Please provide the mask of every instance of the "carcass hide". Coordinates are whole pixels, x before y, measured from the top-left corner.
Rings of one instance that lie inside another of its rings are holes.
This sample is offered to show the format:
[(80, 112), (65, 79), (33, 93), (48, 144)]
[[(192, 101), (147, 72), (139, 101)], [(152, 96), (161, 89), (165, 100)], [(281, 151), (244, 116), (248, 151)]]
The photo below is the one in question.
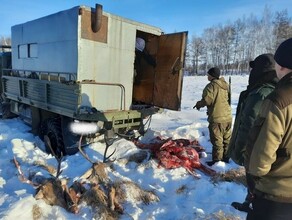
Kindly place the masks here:
[(167, 139), (162, 139), (159, 137), (157, 137), (154, 143), (146, 144), (141, 143), (136, 141), (135, 143), (139, 148), (146, 149), (150, 149), (155, 157), (159, 160), (159, 164), (164, 167), (168, 169), (183, 167), (192, 175), (198, 178), (201, 177), (193, 169), (197, 169), (203, 172), (208, 175), (212, 176), (216, 174), (215, 171), (205, 166), (200, 162), (199, 154), (205, 150), (199, 144), (196, 140), (192, 141), (185, 139), (177, 139), (173, 140), (169, 138)]

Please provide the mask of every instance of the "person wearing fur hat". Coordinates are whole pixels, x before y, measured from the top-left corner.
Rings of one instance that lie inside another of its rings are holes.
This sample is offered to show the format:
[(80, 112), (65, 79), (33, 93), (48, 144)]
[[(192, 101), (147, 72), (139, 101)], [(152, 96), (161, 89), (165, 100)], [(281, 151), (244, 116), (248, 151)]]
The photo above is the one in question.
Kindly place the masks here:
[(248, 220), (258, 219), (273, 220), (275, 219), (288, 220), (292, 219), (292, 156), (292, 37), (281, 43), (277, 49), (274, 56), (275, 62), (275, 69), (279, 80), (274, 91), (270, 93), (261, 106), (259, 114), (249, 134), (245, 155), (245, 160), (247, 172), (255, 180), (255, 187), (253, 191), (254, 197), (252, 201), (252, 210), (247, 215)]
[(208, 80), (210, 81), (203, 90), (202, 99), (196, 103), (197, 104), (193, 107), (200, 111), (200, 108), (207, 106), (207, 111), (209, 126), (210, 140), (213, 146), (212, 149), (212, 161), (208, 161), (207, 163), (210, 167), (218, 161), (229, 162), (229, 158), (227, 154), (228, 147), (231, 135), (231, 131), (232, 119), (231, 108), (229, 104), (229, 86), (224, 77), (220, 77), (220, 70), (217, 66), (212, 68), (207, 71)]
[[(229, 157), (236, 163), (241, 166), (245, 165), (244, 164), (244, 154), (248, 136), (249, 131), (253, 125), (256, 118), (259, 113), (262, 104), (264, 99), (273, 91), (278, 81), (275, 69), (275, 62), (272, 54), (261, 54), (249, 63), (251, 69), (250, 73), (249, 78), (247, 89), (241, 92), (240, 94), (236, 112), (235, 120), (228, 152)], [(253, 179), (246, 173), (246, 179), (248, 192), (244, 202), (242, 203), (237, 202), (233, 202), (231, 205), (238, 210), (248, 212), (250, 209), (250, 205), (253, 197), (252, 190), (254, 188), (254, 184)]]

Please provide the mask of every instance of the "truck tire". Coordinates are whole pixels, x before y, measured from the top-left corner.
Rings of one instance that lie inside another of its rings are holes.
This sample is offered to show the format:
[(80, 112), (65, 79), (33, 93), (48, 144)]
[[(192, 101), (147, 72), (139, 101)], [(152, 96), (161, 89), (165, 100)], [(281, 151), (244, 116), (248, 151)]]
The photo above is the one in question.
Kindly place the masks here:
[(2, 118), (4, 119), (8, 119), (13, 118), (18, 116), (14, 114), (10, 111), (10, 103), (3, 102), (2, 104), (1, 102), (0, 112), (1, 110)]
[[(63, 155), (65, 155), (65, 150), (63, 140), (61, 125), (60, 119), (58, 118), (49, 118), (42, 123), (41, 130), (41, 137), (42, 139), (45, 143), (45, 149), (47, 153), (52, 153), (54, 156), (54, 154), (59, 158)], [(53, 150), (50, 149), (49, 145), (51, 145), (52, 149)], [(47, 138), (43, 138), (46, 136), (47, 136)], [(52, 150), (55, 152), (51, 152)]]

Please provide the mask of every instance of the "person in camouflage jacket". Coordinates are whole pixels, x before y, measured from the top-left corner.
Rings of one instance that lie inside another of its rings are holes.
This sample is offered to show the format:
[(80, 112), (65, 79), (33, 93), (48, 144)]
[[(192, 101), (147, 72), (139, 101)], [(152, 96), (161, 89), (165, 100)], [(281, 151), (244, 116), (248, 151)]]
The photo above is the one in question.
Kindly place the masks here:
[(207, 105), (207, 111), (209, 126), (210, 140), (213, 146), (212, 151), (212, 161), (206, 163), (211, 166), (215, 163), (219, 161), (229, 162), (229, 157), (227, 156), (227, 152), (230, 140), (231, 134), (232, 117), (231, 112), (231, 108), (229, 102), (229, 88), (228, 84), (223, 77), (219, 78), (220, 76), (220, 68), (214, 67), (208, 70), (208, 80), (210, 81), (203, 90), (202, 99), (196, 103), (196, 104), (193, 108), (199, 109)]
[(292, 219), (292, 159), (291, 155), (292, 151), (292, 37), (282, 43), (275, 52), (274, 58), (276, 62), (275, 67), (279, 81), (275, 89), (264, 101), (259, 114), (249, 135), (245, 156), (245, 160), (247, 172), (252, 176), (255, 182), (255, 186), (254, 193), (255, 197), (252, 202), (253, 209), (247, 215), (247, 220), (260, 219), (270, 220), (275, 219), (288, 220)]
[[(274, 89), (278, 81), (277, 76), (275, 70), (275, 62), (272, 54), (262, 54), (257, 57), (249, 63), (251, 70), (248, 84), (247, 89), (240, 93), (236, 114), (235, 120), (228, 152), (229, 157), (237, 164), (243, 166), (244, 164), (244, 154), (247, 142), (248, 134), (258, 114), (263, 101)], [(232, 206), (239, 210), (248, 212), (250, 208), (249, 207), (253, 197), (251, 191), (254, 186), (254, 184), (252, 180), (247, 173), (246, 177), (248, 192), (244, 202), (243, 203), (235, 202), (232, 203)]]

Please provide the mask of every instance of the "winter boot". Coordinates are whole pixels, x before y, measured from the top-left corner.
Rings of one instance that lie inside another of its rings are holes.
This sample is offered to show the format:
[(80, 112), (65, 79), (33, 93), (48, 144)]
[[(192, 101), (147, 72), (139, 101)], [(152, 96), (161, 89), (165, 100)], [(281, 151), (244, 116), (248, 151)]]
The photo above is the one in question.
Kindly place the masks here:
[(229, 163), (229, 157), (223, 157), (223, 160), (222, 161), (226, 163)]
[(240, 202), (232, 202), (231, 206), (232, 206), (236, 209), (240, 211), (247, 212), (247, 213), (251, 211), (252, 209), (250, 207), (248, 202), (238, 203)]
[(212, 166), (217, 162), (219, 161), (217, 160), (211, 160), (213, 161), (208, 161), (205, 163), (209, 166)]

